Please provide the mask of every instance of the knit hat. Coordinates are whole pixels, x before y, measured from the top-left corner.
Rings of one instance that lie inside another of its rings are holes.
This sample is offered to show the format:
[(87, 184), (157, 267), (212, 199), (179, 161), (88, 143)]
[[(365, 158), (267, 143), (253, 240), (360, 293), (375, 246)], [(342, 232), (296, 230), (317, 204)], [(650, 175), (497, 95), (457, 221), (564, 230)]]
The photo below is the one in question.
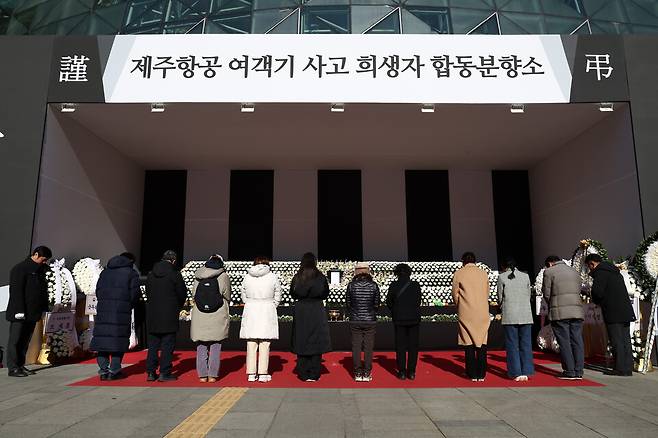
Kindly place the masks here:
[(212, 256), (205, 262), (205, 267), (216, 270), (220, 269), (224, 267), (224, 261), (221, 255), (216, 254)]
[(368, 273), (370, 272), (369, 265), (367, 262), (357, 262), (355, 266), (355, 274), (364, 273)]
[(177, 260), (177, 253), (172, 250), (168, 250), (166, 251), (165, 251), (162, 257), (162, 260), (173, 262), (173, 261)]

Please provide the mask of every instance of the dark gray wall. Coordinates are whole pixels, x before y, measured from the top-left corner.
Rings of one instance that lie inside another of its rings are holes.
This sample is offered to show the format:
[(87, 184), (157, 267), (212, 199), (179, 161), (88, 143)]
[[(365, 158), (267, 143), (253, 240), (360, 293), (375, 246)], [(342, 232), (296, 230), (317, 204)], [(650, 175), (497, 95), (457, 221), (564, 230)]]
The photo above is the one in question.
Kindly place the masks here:
[(0, 130), (6, 136), (0, 140), (0, 214), (0, 286), (8, 284), (9, 270), (16, 263), (29, 254), (31, 242), (46, 110), (51, 54), (53, 41), (52, 37), (6, 37), (0, 37)]
[(645, 236), (658, 230), (658, 173), (655, 169), (658, 165), (658, 38), (654, 36), (630, 35), (624, 37), (625, 52), (626, 56), (628, 80), (635, 147), (643, 222)]

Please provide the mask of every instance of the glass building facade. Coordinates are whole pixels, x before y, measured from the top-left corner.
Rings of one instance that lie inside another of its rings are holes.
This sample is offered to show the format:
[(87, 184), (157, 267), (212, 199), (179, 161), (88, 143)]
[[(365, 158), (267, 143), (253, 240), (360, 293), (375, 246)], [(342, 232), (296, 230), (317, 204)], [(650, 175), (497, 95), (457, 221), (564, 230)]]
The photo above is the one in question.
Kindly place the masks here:
[(653, 0), (0, 0), (0, 34), (17, 35), (35, 34), (64, 35), (200, 33), (272, 33), (295, 34), (300, 33), (323, 34), (335, 33), (410, 34), (606, 34), (651, 33), (658, 31), (658, 0)]

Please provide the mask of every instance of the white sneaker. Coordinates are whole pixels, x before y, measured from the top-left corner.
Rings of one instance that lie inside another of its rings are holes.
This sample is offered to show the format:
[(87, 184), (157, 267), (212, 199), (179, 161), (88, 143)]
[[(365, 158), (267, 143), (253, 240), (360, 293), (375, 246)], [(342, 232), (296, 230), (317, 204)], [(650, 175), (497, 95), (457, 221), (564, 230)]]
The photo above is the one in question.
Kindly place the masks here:
[(259, 375), (258, 380), (258, 381), (262, 383), (266, 383), (271, 381), (271, 375)]
[(248, 377), (248, 382), (253, 382), (257, 381), (258, 377), (256, 374), (249, 374)]

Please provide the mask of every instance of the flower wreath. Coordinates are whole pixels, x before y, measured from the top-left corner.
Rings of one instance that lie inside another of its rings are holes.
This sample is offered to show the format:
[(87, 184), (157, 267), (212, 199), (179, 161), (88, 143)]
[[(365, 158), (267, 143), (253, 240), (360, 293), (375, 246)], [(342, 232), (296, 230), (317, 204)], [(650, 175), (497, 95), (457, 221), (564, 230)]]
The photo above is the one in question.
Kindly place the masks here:
[(641, 298), (644, 300), (650, 300), (656, 285), (656, 279), (658, 276), (658, 232), (655, 232), (644, 240), (639, 246), (632, 261), (631, 266), (632, 270), (636, 273), (641, 287), (643, 291)]

